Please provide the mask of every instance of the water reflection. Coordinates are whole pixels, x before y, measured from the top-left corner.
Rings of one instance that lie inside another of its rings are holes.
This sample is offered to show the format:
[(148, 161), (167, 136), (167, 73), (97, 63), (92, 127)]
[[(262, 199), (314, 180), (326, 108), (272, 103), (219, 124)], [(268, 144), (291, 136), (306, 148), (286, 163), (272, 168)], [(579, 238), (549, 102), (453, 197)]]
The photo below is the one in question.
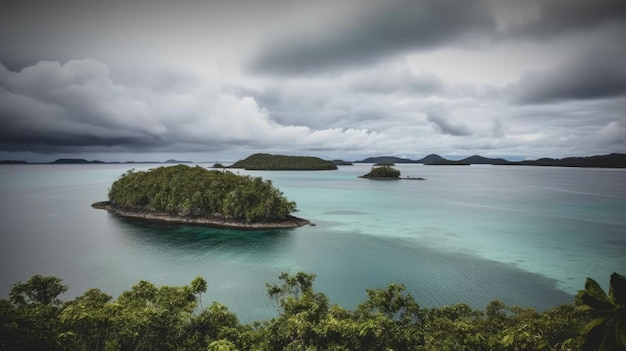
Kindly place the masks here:
[(199, 253), (218, 250), (234, 253), (239, 253), (247, 251), (254, 251), (255, 255), (264, 255), (287, 249), (291, 242), (290, 237), (294, 230), (292, 229), (241, 230), (193, 225), (163, 223), (122, 217), (111, 214), (111, 218), (127, 240), (135, 244), (153, 246), (161, 249), (165, 247), (174, 250), (180, 250), (189, 254), (194, 252)]

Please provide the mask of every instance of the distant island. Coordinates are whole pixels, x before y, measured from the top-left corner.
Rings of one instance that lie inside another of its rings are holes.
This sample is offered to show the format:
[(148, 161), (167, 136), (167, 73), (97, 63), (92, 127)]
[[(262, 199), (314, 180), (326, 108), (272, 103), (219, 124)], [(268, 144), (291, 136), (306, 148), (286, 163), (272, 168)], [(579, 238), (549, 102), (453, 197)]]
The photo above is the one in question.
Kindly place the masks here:
[(257, 153), (247, 157), (248, 158), (236, 162), (227, 168), (236, 168), (248, 170), (337, 170), (337, 165), (331, 161), (327, 161), (316, 157), (304, 156), (296, 156), (274, 155), (261, 153)]
[(385, 166), (372, 167), (371, 171), (365, 175), (358, 177), (361, 178), (377, 179), (386, 180), (393, 180), (400, 179), (400, 171), (390, 166), (384, 165)]
[(498, 165), (540, 166), (573, 167), (617, 168), (626, 168), (626, 154), (612, 153), (613, 154), (584, 157), (571, 157), (559, 159), (547, 158), (543, 158), (536, 160), (514, 161), (509, 161), (502, 158), (489, 158), (477, 155), (472, 156), (459, 160), (449, 160), (435, 154), (431, 154), (421, 159), (415, 160), (390, 156), (371, 157), (358, 161), (354, 161), (354, 163), (372, 163), (376, 164), (387, 163), (393, 163), (398, 164), (405, 163), (411, 163), (429, 165), (470, 165), (475, 164)]
[[(472, 165), (476, 164), (493, 165), (538, 166), (611, 168), (626, 168), (626, 154), (610, 153), (612, 154), (583, 157), (569, 157), (560, 159), (550, 158), (542, 158), (535, 160), (511, 161), (501, 158), (491, 158), (475, 155), (459, 160), (450, 160), (436, 154), (431, 154), (421, 159), (415, 160), (390, 156), (369, 157), (362, 160), (353, 161), (353, 163), (392, 164), (456, 165)], [(234, 164), (229, 168), (242, 168), (252, 170), (330, 170), (337, 169), (337, 165), (352, 165), (352, 162), (340, 160), (326, 161), (316, 157), (272, 155), (266, 154), (255, 154)], [(0, 160), (0, 164), (123, 164), (180, 163), (190, 163), (193, 161), (179, 161), (171, 159), (163, 162), (155, 161), (141, 161), (107, 162), (97, 160), (73, 159), (63, 158), (50, 162), (29, 162), (22, 160)]]
[(400, 178), (401, 171), (388, 165), (378, 166), (375, 165), (370, 172), (357, 178), (362, 178), (378, 180), (425, 180), (424, 178), (418, 177), (408, 177)]
[(113, 183), (108, 194), (108, 201), (94, 203), (92, 207), (106, 210), (124, 217), (137, 218), (156, 221), (214, 226), (245, 229), (276, 228), (293, 228), (312, 224), (307, 220), (292, 216), (291, 213), (297, 211), (295, 202), (288, 201), (270, 180), (263, 181), (260, 177), (241, 176), (228, 172), (207, 169), (197, 166), (175, 165), (136, 172), (130, 169)]

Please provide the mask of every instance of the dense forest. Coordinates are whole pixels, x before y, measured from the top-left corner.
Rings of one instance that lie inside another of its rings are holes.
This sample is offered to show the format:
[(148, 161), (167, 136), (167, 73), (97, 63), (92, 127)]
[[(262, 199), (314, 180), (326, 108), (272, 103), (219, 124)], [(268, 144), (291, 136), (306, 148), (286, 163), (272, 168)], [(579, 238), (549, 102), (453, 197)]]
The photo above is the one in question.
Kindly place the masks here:
[(176, 215), (195, 216), (209, 216), (229, 218), (251, 222), (272, 219), (281, 219), (297, 210), (295, 202), (288, 201), (278, 189), (273, 186), (271, 181), (258, 177), (242, 176), (231, 173), (183, 165), (162, 167), (140, 172), (129, 170), (113, 183), (108, 194), (110, 204), (115, 207), (136, 211), (160, 211)]
[(316, 157), (304, 156), (295, 156), (275, 155), (259, 153), (247, 157), (246, 159), (238, 161), (228, 168), (242, 168), (248, 170), (336, 170), (337, 166), (334, 162), (321, 159)]
[(392, 178), (392, 179), (400, 177), (401, 173), (398, 169), (388, 166), (382, 166), (378, 167), (372, 167), (371, 171), (363, 176), (361, 177), (364, 178)]
[(278, 284), (267, 284), (268, 296), (277, 308), (276, 316), (266, 321), (244, 324), (225, 306), (215, 302), (205, 307), (201, 298), (211, 284), (198, 276), (187, 286), (159, 286), (143, 280), (114, 299), (100, 289), (91, 289), (71, 300), (61, 301), (58, 297), (68, 289), (57, 277), (36, 275), (26, 282), (14, 284), (8, 299), (0, 299), (0, 350), (164, 350), (210, 350), (433, 350), (626, 350), (626, 277), (616, 274), (611, 275), (609, 294), (605, 293), (597, 282), (589, 278), (573, 304), (561, 305), (540, 313), (531, 308), (508, 306), (499, 301), (490, 302), (484, 310), (476, 310), (464, 303), (436, 308), (422, 308), (402, 285), (392, 284), (387, 287), (367, 290), (368, 298), (352, 311), (330, 303), (328, 296), (313, 289), (315, 275), (299, 272), (293, 275), (282, 273)]

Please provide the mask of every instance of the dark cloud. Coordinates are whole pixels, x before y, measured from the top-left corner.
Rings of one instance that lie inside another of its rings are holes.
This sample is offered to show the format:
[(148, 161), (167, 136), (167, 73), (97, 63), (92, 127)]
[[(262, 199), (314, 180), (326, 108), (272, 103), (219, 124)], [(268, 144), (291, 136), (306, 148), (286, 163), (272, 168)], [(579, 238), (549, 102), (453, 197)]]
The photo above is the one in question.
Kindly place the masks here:
[(110, 77), (108, 66), (96, 60), (74, 60), (62, 64), (58, 62), (41, 62), (17, 72), (11, 71), (0, 65), (0, 123), (3, 127), (0, 131), (0, 149), (6, 151), (65, 152), (69, 149), (105, 152), (110, 149), (141, 152), (168, 150), (172, 152), (181, 152), (246, 148), (261, 149), (271, 147), (292, 150), (299, 148), (315, 148), (325, 144), (330, 148), (359, 148), (381, 138), (378, 135), (362, 128), (314, 128), (293, 124), (283, 125), (269, 118), (268, 114), (250, 96), (240, 96), (211, 85), (180, 84), (180, 76), (173, 75), (173, 83), (179, 82), (175, 89), (153, 89), (145, 86), (137, 87), (115, 83)]
[(492, 31), (496, 23), (484, 1), (479, 0), (467, 1), (453, 0), (431, 1), (401, 0), (375, 2), (365, 13), (358, 12), (353, 16), (336, 23), (326, 24), (313, 33), (294, 33), (262, 48), (251, 64), (252, 70), (263, 73), (290, 74), (316, 73), (353, 66), (365, 65), (396, 54), (417, 50), (431, 49), (457, 43), (474, 40), (482, 33)]
[(349, 154), (393, 153), (419, 154), (432, 152), (472, 154), (495, 148), (498, 154), (565, 156), (625, 151), (624, 137), (626, 130), (626, 3), (622, 0), (353, 0), (252, 1), (182, 0), (176, 3), (163, 0), (105, 1), (60, 0), (56, 1), (7, 0), (0, 16), (0, 152), (140, 152), (197, 152), (235, 150), (242, 155), (252, 150)]
[[(626, 2), (622, 0), (553, 0), (543, 1), (537, 1), (538, 11), (538, 16), (521, 24), (509, 27), (505, 35), (526, 36), (543, 40), (558, 35), (567, 33), (584, 31), (596, 28), (600, 26), (615, 24), (623, 26), (626, 20)], [(625, 33), (623, 27), (621, 32)]]
[(454, 136), (468, 136), (472, 134), (468, 126), (460, 122), (456, 121), (445, 115), (439, 111), (431, 111), (426, 114), (426, 120), (431, 123), (437, 130), (443, 134)]
[(598, 48), (593, 50), (589, 50), (550, 71), (527, 73), (512, 89), (513, 100), (521, 104), (544, 103), (565, 100), (579, 100), (609, 98), (626, 95), (626, 52), (618, 49), (614, 50), (603, 48)]

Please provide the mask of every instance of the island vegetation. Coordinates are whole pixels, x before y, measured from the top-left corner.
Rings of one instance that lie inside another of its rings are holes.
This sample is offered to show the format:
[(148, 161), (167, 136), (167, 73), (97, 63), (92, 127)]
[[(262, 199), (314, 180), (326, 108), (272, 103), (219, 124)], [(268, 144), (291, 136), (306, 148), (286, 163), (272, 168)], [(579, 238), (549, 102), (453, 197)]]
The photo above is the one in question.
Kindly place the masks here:
[(292, 156), (257, 153), (250, 156), (244, 159), (236, 162), (227, 168), (240, 168), (248, 170), (337, 170), (337, 165), (331, 161), (324, 160), (320, 158), (308, 156)]
[(311, 223), (289, 215), (297, 210), (295, 202), (287, 200), (279, 190), (275, 188), (270, 180), (264, 180), (260, 177), (242, 176), (215, 170), (208, 170), (198, 166), (175, 165), (177, 166), (162, 167), (140, 172), (129, 170), (113, 183), (108, 194), (109, 201), (93, 204), (97, 208), (103, 208), (124, 216), (176, 222), (203, 224), (243, 228), (293, 227)]
[(401, 172), (397, 169), (390, 166), (386, 166), (372, 167), (371, 171), (359, 178), (382, 179), (400, 179)]
[(201, 277), (194, 278), (188, 286), (158, 286), (143, 280), (115, 298), (99, 289), (89, 289), (81, 296), (62, 302), (58, 296), (68, 290), (58, 277), (37, 275), (12, 287), (8, 298), (0, 299), (0, 349), (10, 351), (17, 350), (46, 351), (93, 350), (225, 351), (282, 350), (415, 350), (420, 351), (485, 350), (586, 350), (617, 351), (626, 350), (626, 277), (615, 273), (611, 275), (608, 295), (593, 279), (588, 279), (571, 304), (559, 305), (542, 312), (527, 307), (509, 306), (498, 300), (490, 302), (484, 310), (475, 309), (464, 303), (432, 308), (421, 307), (413, 296), (401, 284), (391, 284), (384, 288), (366, 289), (367, 299), (352, 310), (331, 303), (326, 294), (313, 290), (315, 275), (299, 272), (295, 274), (282, 273), (278, 284), (267, 284), (267, 294), (278, 310), (276, 315), (268, 320), (244, 324), (225, 305), (215, 302), (204, 308), (201, 297), (212, 284)]

